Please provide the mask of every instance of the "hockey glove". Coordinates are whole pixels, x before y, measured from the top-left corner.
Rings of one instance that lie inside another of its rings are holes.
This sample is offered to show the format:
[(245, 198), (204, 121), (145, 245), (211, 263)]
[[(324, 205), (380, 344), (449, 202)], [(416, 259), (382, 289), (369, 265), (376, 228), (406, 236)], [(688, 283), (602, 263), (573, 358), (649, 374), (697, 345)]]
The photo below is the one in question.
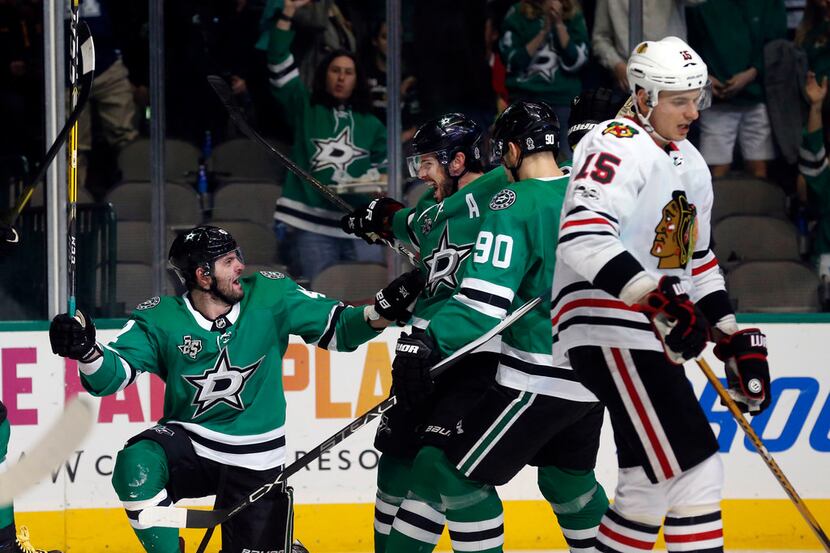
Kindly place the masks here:
[(345, 216), (341, 220), (341, 228), (348, 234), (354, 234), (370, 244), (375, 244), (381, 241), (391, 242), (395, 238), (392, 229), (392, 216), (400, 209), (405, 208), (403, 204), (393, 199), (385, 197), (375, 199), (365, 207), (360, 208)]
[(433, 389), (433, 382), (430, 373), (431, 367), (439, 361), (440, 355), (432, 338), (423, 331), (416, 330), (410, 335), (403, 333), (396, 344), (396, 355), (392, 365), (393, 392), (399, 404), (406, 410), (413, 410), (425, 403)]
[(757, 328), (752, 328), (739, 331), (720, 340), (714, 348), (714, 353), (725, 365), (729, 394), (743, 412), (748, 412), (754, 415), (760, 413), (768, 407), (771, 401), (769, 368), (767, 358), (766, 336)]
[(65, 313), (55, 316), (50, 325), (49, 336), (53, 353), (76, 360), (87, 363), (91, 362), (98, 358), (102, 353), (96, 342), (96, 331), (92, 319), (80, 310), (76, 310), (75, 318)]
[(376, 293), (374, 307), (376, 312), (382, 317), (388, 320), (397, 322), (401, 326), (405, 325), (411, 317), (414, 304), (426, 283), (426, 279), (420, 269), (415, 269), (400, 276)]
[(644, 311), (651, 321), (652, 325), (663, 344), (665, 352), (669, 360), (677, 364), (696, 357), (702, 352), (711, 336), (709, 325), (705, 317), (698, 307), (691, 302), (678, 277), (664, 276), (660, 280), (657, 288), (647, 295)]

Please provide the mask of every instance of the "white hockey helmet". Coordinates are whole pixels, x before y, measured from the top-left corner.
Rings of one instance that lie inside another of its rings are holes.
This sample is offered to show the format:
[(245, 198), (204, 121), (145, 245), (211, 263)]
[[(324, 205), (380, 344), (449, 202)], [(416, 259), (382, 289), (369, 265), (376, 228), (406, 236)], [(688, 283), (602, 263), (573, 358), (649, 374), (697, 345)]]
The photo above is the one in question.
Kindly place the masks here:
[(647, 104), (652, 108), (658, 105), (659, 91), (681, 91), (701, 89), (701, 96), (698, 109), (706, 109), (711, 103), (711, 91), (706, 63), (688, 44), (678, 37), (670, 36), (657, 41), (646, 41), (639, 44), (632, 53), (627, 63), (627, 75), (632, 96), (636, 96), (637, 87), (644, 88), (648, 95)]

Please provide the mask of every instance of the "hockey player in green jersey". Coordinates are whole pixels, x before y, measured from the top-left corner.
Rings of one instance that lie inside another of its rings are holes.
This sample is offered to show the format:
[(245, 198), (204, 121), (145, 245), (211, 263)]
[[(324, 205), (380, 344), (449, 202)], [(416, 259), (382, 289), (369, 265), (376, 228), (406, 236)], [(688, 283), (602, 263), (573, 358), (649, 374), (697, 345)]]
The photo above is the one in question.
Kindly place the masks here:
[[(170, 261), (189, 291), (182, 296), (155, 297), (140, 304), (118, 336), (106, 346), (96, 342), (93, 322), (80, 311), (76, 316), (57, 315), (50, 326), (50, 339), (54, 353), (79, 360), (82, 385), (96, 397), (119, 392), (143, 372), (154, 372), (166, 382), (164, 415), (157, 425), (133, 437), (117, 455), (112, 482), (140, 541), (147, 551), (170, 553), (179, 551), (178, 530), (142, 526), (137, 519), (143, 507), (168, 505), (182, 498), (217, 494), (217, 507), (230, 506), (266, 481), (273, 481), (285, 460), (285, 400), (282, 389), (281, 363), (291, 333), (323, 348), (348, 352), (376, 335), (392, 320), (408, 318), (407, 308), (424, 284), (418, 272), (404, 274), (379, 293), (375, 306), (350, 307), (300, 287), (281, 273), (264, 271), (242, 278), (244, 263), (236, 241), (223, 229), (202, 225), (178, 237), (171, 246)], [(222, 525), (223, 552), (288, 550), (290, 504), (288, 494), (273, 493)]]
[[(447, 520), (454, 551), (501, 551), (504, 543), (502, 506), (493, 486), (509, 481), (525, 464), (540, 465), (539, 484), (556, 513), (569, 545), (575, 550), (592, 545), (597, 526), (608, 501), (593, 474), (603, 410), (594, 396), (579, 384), (569, 367), (553, 367), (549, 315), (550, 297), (504, 333), (498, 347), (497, 375), (489, 387), (452, 428), (440, 449), (427, 444), (418, 453), (413, 466), (409, 493), (396, 515), (386, 547), (387, 552), (431, 551), (436, 544), (435, 524)], [(558, 124), (550, 107), (532, 102), (518, 102), (507, 109), (498, 120), (494, 131), (495, 158), (505, 166), (510, 182), (483, 204), (482, 220), (468, 264), (453, 295), (434, 312), (426, 329), (401, 338), (393, 367), (393, 387), (402, 406), (417, 404), (433, 385), (428, 371), (435, 362), (496, 325), (512, 308), (549, 291), (552, 279), (559, 214), (567, 180), (554, 162), (558, 147)]]
[[(290, 47), (294, 37), (291, 20), (296, 9), (306, 4), (310, 0), (285, 0), (275, 26), (270, 32), (268, 51), (268, 67), (272, 94), (285, 110), (294, 131), (292, 159), (325, 185), (347, 184), (358, 181), (385, 181), (386, 147), (387, 134), (384, 125), (372, 114), (368, 85), (355, 55), (345, 50), (332, 51), (321, 63), (316, 72), (311, 93), (302, 81)], [(274, 220), (293, 229), (288, 240), (283, 241), (293, 249), (292, 269), (311, 279), (328, 266), (341, 261), (383, 261), (385, 253), (378, 248), (371, 248), (354, 238), (343, 236), (339, 228), (341, 213), (321, 194), (289, 172), (275, 210)], [(371, 198), (364, 195), (347, 194), (342, 198), (352, 205), (366, 205)]]

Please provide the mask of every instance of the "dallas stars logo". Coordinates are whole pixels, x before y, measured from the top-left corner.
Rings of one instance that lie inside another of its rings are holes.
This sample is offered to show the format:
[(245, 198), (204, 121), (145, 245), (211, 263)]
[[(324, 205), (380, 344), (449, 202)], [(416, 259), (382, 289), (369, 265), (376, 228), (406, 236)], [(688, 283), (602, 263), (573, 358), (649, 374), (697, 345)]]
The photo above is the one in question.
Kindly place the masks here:
[(335, 138), (329, 139), (318, 139), (312, 138), (311, 141), (315, 147), (315, 151), (311, 159), (311, 171), (317, 171), (328, 168), (345, 171), (354, 160), (369, 156), (369, 151), (360, 147), (356, 146), (351, 137), (352, 131), (350, 127), (345, 127)]
[(228, 353), (226, 348), (221, 351), (214, 367), (200, 375), (182, 376), (186, 381), (197, 389), (197, 393), (191, 404), (197, 407), (194, 418), (206, 412), (220, 403), (224, 403), (235, 409), (244, 410), (244, 405), (241, 396), (246, 383), (263, 361), (264, 357), (246, 367), (236, 367), (231, 364)]
[(451, 243), (449, 235), (449, 225), (445, 225), (438, 245), (428, 257), (424, 258), (424, 263), (429, 270), (428, 285), (430, 293), (434, 293), (442, 283), (451, 289), (455, 289), (458, 285), (457, 274), (462, 262), (472, 253), (473, 244), (457, 245)]

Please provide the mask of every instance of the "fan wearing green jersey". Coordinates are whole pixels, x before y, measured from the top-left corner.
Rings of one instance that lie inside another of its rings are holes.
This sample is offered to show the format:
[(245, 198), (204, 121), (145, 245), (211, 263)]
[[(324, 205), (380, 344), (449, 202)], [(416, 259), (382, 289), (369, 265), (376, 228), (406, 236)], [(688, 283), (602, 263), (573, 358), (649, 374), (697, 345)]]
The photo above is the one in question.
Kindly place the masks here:
[[(166, 382), (163, 416), (157, 425), (133, 437), (118, 454), (111, 480), (139, 540), (147, 551), (171, 553), (180, 551), (177, 529), (145, 527), (137, 519), (145, 507), (169, 505), (183, 498), (217, 495), (216, 508), (231, 506), (263, 483), (274, 480), (285, 461), (285, 400), (282, 384), (282, 360), (292, 333), (321, 348), (349, 352), (377, 335), (390, 321), (409, 318), (408, 308), (424, 284), (419, 272), (405, 274), (380, 291), (375, 306), (351, 307), (302, 288), (280, 272), (264, 271), (243, 278), (244, 263), (240, 248), (229, 233), (218, 227), (200, 226), (178, 236), (170, 248), (170, 262), (188, 290), (183, 296), (154, 297), (140, 304), (115, 339), (105, 345), (96, 342), (93, 321), (80, 311), (73, 317), (63, 313), (54, 318), (49, 332), (54, 353), (78, 360), (82, 386), (95, 396), (119, 393), (143, 372), (155, 373)], [(272, 493), (222, 525), (223, 552), (290, 550), (290, 493)]]
[(426, 443), (417, 454), (411, 471), (409, 492), (396, 514), (385, 550), (393, 553), (433, 551), (437, 538), (429, 528), (446, 520), (454, 551), (501, 552), (504, 544), (503, 509), (494, 487), (506, 483), (527, 464), (538, 466), (539, 487), (553, 506), (569, 546), (576, 552), (593, 545), (597, 526), (607, 506), (607, 497), (593, 475), (603, 411), (595, 397), (580, 384), (570, 367), (553, 365), (550, 318), (550, 296), (560, 211), (567, 180), (555, 161), (558, 150), (558, 123), (552, 109), (541, 103), (519, 102), (509, 107), (496, 122), (493, 138), (493, 157), (503, 165), (509, 182), (481, 205), (482, 217), (468, 263), (455, 290), (430, 316), (428, 326), (400, 339), (393, 367), (393, 387), (401, 405), (416, 405), (435, 385), (428, 374), (432, 364), (490, 329), (515, 308), (536, 296), (544, 296), (543, 302), (502, 334), (497, 350), (496, 378), (474, 404), (468, 407), (439, 449)]

